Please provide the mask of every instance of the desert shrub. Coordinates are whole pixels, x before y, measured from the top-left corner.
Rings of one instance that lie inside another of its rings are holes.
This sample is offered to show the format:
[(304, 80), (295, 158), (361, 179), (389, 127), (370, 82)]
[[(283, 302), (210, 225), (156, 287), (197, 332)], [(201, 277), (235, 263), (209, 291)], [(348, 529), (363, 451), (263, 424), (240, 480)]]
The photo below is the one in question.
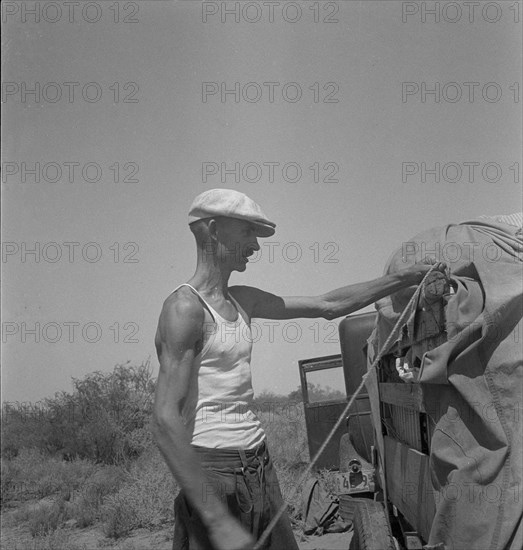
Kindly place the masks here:
[(106, 517), (104, 524), (104, 533), (107, 537), (116, 539), (128, 536), (138, 522), (135, 508), (127, 506), (119, 494), (108, 499), (108, 501), (104, 507), (104, 510)]
[(17, 456), (21, 448), (44, 448), (45, 444), (45, 436), (40, 415), (41, 408), (39, 404), (6, 402), (2, 406), (1, 429), (1, 456), (6, 459), (11, 459)]
[(60, 499), (58, 501), (47, 503), (42, 503), (32, 508), (28, 518), (28, 524), (30, 532), (33, 537), (46, 535), (56, 530), (58, 527), (65, 520), (65, 502)]
[(73, 379), (73, 393), (59, 392), (53, 397), (34, 404), (4, 403), (2, 419), (2, 457), (12, 459), (24, 448), (36, 448), (62, 459), (88, 458), (104, 464), (121, 464), (138, 456), (150, 444), (149, 423), (151, 415), (155, 385), (149, 359), (137, 367), (128, 363), (115, 366), (111, 373), (93, 372), (81, 379)]
[(156, 447), (152, 446), (145, 453), (132, 463), (127, 481), (120, 488), (117, 493), (108, 496), (104, 501), (102, 508), (102, 515), (105, 521), (104, 530), (107, 537), (116, 538), (125, 536), (134, 529), (141, 528), (152, 528), (174, 520), (173, 509), (174, 499), (178, 490), (173, 477)]
[(92, 525), (96, 522), (101, 519), (101, 511), (104, 500), (106, 496), (116, 493), (128, 477), (127, 473), (123, 468), (115, 466), (104, 466), (98, 468), (72, 496), (69, 512), (69, 516), (77, 521), (78, 527), (83, 528)]
[(73, 505), (73, 509), (71, 511), (71, 517), (77, 521), (77, 527), (84, 528), (95, 524), (98, 518), (100, 505), (98, 499), (91, 499), (87, 496), (81, 495)]
[(71, 493), (79, 488), (96, 469), (96, 465), (86, 460), (79, 460), (67, 462), (49, 456), (45, 453), (37, 449), (21, 449), (20, 453), (13, 460), (2, 460), (2, 504), (15, 500), (24, 501), (33, 498), (43, 498), (47, 496), (58, 494), (67, 500)]
[(73, 380), (75, 390), (73, 397), (75, 418), (74, 423), (77, 427), (74, 436), (70, 434), (66, 440), (61, 442), (62, 446), (76, 449), (82, 455), (107, 464), (118, 464), (135, 457), (145, 448), (147, 441), (146, 433), (152, 410), (154, 386), (149, 360), (137, 367), (126, 364), (116, 366), (112, 373), (95, 372), (88, 375), (82, 380)]

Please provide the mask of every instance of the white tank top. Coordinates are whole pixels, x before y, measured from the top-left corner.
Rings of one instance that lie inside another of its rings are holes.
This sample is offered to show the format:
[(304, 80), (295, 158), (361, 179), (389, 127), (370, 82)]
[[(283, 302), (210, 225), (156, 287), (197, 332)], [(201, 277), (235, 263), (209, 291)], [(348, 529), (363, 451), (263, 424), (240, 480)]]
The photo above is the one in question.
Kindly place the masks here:
[(252, 345), (251, 329), (244, 319), (237, 302), (231, 297), (238, 312), (237, 320), (233, 322), (226, 320), (213, 309), (191, 285), (184, 283), (176, 288), (173, 293), (182, 286), (188, 286), (200, 299), (213, 317), (214, 323), (205, 323), (203, 329), (204, 338), (203, 349), (195, 358), (189, 384), (188, 396), (183, 406), (182, 413), (186, 425), (192, 436), (192, 445), (212, 448), (252, 449), (265, 440), (265, 433), (258, 418), (252, 410), (253, 394), (250, 365)]

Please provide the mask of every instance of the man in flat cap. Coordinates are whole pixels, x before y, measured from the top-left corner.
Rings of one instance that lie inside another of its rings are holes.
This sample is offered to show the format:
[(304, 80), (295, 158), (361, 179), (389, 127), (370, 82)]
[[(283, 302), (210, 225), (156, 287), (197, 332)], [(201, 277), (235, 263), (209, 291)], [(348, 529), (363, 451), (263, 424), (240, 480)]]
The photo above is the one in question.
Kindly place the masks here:
[[(173, 549), (178, 550), (235, 550), (251, 548), (282, 504), (282, 498), (260, 421), (251, 409), (253, 397), (250, 367), (251, 350), (250, 321), (254, 318), (282, 320), (296, 318), (324, 318), (329, 320), (345, 316), (403, 288), (419, 283), (431, 266), (422, 264), (368, 282), (350, 285), (318, 296), (281, 297), (249, 286), (227, 286), (232, 271), (245, 271), (249, 256), (259, 249), (257, 238), (273, 236), (275, 227), (257, 204), (244, 194), (230, 189), (213, 189), (196, 196), (189, 213), (189, 226), (196, 239), (197, 257), (196, 271), (190, 280), (176, 288), (163, 304), (155, 342), (160, 364), (154, 408), (153, 432), (162, 454), (181, 487), (181, 491), (175, 502), (175, 531)], [(288, 517), (284, 514), (271, 533), (265, 548), (273, 550), (298, 550)]]

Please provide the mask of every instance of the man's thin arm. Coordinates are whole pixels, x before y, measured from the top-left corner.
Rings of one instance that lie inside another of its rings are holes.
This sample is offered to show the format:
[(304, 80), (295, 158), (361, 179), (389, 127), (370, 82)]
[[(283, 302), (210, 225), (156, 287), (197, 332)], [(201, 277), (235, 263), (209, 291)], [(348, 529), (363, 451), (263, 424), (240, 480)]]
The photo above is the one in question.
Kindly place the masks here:
[[(155, 397), (153, 420), (153, 432), (159, 448), (169, 467), (190, 501), (200, 512), (204, 520), (211, 522), (216, 521), (215, 514), (222, 507), (213, 502), (213, 494), (206, 502), (202, 497), (202, 492), (205, 488), (206, 477), (196, 454), (190, 445), (189, 435), (183, 421), (181, 410), (188, 393), (191, 371), (195, 356), (195, 346), (198, 339), (203, 316), (197, 307), (193, 307), (187, 300), (180, 299), (176, 302), (166, 302), (160, 317), (156, 342), (160, 366)], [(209, 500), (212, 506), (206, 505)]]
[[(408, 287), (419, 283), (431, 266), (427, 264), (420, 263), (400, 271), (370, 281), (348, 285), (317, 296), (279, 296), (251, 287), (237, 287), (243, 296), (244, 303), (249, 304), (252, 317), (271, 319), (316, 318), (320, 317), (330, 320), (350, 314), (371, 304), (386, 296)], [(445, 269), (443, 265), (437, 269)]]
[(320, 297), (326, 304), (326, 309), (323, 317), (330, 320), (353, 313), (389, 295), (414, 284), (419, 281), (419, 277), (414, 273), (408, 270), (404, 270), (366, 282), (353, 284), (333, 290)]
[(156, 390), (152, 425), (154, 437), (169, 468), (183, 490), (185, 495), (200, 515), (212, 542), (218, 550), (235, 550), (252, 548), (254, 541), (252, 537), (229, 512), (214, 491), (195, 451), (191, 446), (191, 436), (188, 432), (182, 416), (182, 407), (188, 395), (191, 376), (196, 355), (196, 345), (200, 339), (204, 315), (202, 306), (186, 298), (179, 298), (175, 300), (167, 300), (161, 313), (156, 339), (160, 368)]

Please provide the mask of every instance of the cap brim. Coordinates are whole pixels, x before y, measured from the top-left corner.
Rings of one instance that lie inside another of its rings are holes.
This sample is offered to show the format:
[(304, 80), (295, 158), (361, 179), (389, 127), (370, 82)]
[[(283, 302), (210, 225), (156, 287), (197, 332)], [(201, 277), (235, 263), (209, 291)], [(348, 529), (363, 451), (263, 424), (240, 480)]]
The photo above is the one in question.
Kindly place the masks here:
[(263, 223), (264, 222), (259, 222), (249, 221), (255, 229), (257, 237), (264, 238), (272, 236), (275, 234), (275, 226)]
[(225, 216), (221, 214), (213, 216), (206, 215), (200, 216), (190, 213), (188, 221), (189, 225), (203, 219), (213, 218), (220, 217), (228, 217), (236, 219), (240, 219), (249, 223), (254, 228), (257, 237), (264, 238), (269, 237), (275, 234), (275, 224), (271, 223), (266, 223), (259, 221), (255, 221), (235, 216)]

